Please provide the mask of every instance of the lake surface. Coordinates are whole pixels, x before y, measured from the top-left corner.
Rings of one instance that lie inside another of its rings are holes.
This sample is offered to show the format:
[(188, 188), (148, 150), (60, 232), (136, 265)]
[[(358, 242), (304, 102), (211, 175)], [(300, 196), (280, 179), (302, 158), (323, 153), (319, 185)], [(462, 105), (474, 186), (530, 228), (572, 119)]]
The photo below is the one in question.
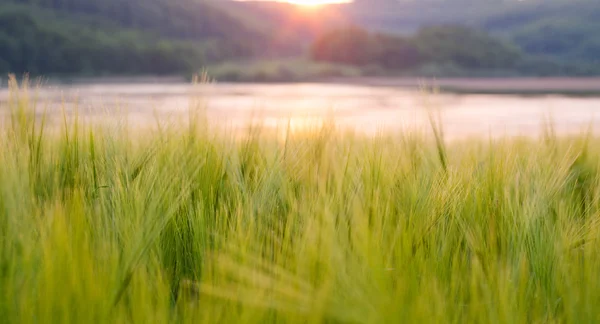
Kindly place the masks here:
[[(427, 109), (439, 110), (447, 136), (453, 138), (469, 136), (540, 135), (544, 119), (550, 115), (559, 133), (579, 132), (592, 123), (596, 129), (600, 126), (600, 118), (597, 112), (600, 107), (600, 97), (572, 97), (557, 95), (522, 96), (514, 95), (460, 94), (435, 94), (399, 86), (343, 84), (210, 84), (193, 86), (188, 84), (99, 84), (48, 86), (32, 91), (37, 99), (39, 111), (46, 108), (51, 116), (58, 120), (63, 110), (70, 114), (76, 110), (88, 120), (111, 122), (123, 119), (125, 115), (130, 124), (147, 125), (156, 124), (157, 120), (165, 121), (180, 118), (186, 118), (190, 106), (205, 108), (211, 124), (237, 130), (245, 129), (251, 122), (258, 122), (267, 127), (287, 127), (288, 123), (295, 129), (317, 126), (325, 120), (333, 119), (340, 128), (349, 128), (368, 134), (428, 127)], [(1, 113), (6, 113), (9, 94), (5, 87), (0, 92)]]

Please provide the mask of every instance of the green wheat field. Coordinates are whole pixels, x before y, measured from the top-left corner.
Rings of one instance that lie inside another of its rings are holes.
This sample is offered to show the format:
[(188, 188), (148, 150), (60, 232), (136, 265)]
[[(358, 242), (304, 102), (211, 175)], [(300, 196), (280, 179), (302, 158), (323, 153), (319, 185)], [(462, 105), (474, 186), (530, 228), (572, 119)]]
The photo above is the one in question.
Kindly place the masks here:
[(192, 111), (184, 124), (157, 125), (152, 132), (95, 125), (70, 117), (50, 127), (46, 116), (25, 87), (12, 80), (10, 99), (1, 107), (6, 113), (0, 133), (0, 321), (7, 323), (513, 323), (587, 323), (600, 321), (600, 149), (590, 130), (582, 130), (581, 136), (557, 137), (550, 123), (538, 137), (445, 141), (439, 117), (431, 113), (431, 128), (420, 131), (367, 137), (337, 130), (331, 122), (307, 132), (274, 137), (255, 126), (242, 137), (208, 131), (206, 119)]

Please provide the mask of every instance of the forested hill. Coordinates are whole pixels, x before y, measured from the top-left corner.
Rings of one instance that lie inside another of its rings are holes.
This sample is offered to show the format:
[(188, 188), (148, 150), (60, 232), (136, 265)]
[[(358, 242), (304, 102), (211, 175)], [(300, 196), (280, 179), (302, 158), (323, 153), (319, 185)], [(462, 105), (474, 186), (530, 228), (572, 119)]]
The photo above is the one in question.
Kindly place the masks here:
[[(195, 40), (214, 39), (224, 39), (232, 43), (237, 42), (251, 38), (257, 41), (263, 41), (265, 36), (255, 30), (240, 16), (234, 17), (220, 9), (206, 2), (193, 0), (2, 0), (19, 4), (38, 7), (66, 14), (76, 17), (91, 18), (116, 26), (150, 32), (163, 36), (171, 38)], [(243, 45), (250, 46), (249, 42)]]
[(69, 74), (99, 75), (104, 74), (165, 74), (194, 72), (207, 64), (221, 61), (278, 56), (302, 55), (315, 36), (327, 27), (330, 21), (341, 21), (339, 16), (334, 18), (336, 10), (321, 9), (316, 16), (289, 4), (234, 3), (230, 1), (176, 0), (1, 0), (0, 5), (0, 73)]
[(355, 0), (354, 4), (345, 8), (345, 15), (357, 24), (368, 29), (396, 33), (410, 34), (422, 27), (447, 24), (460, 24), (481, 30), (506, 39), (518, 46), (526, 53), (572, 62), (576, 61), (591, 64), (598, 64), (600, 56), (600, 1), (594, 0), (527, 0), (523, 1), (511, 0), (448, 0), (444, 1), (428, 0), (415, 1), (391, 0)]
[(208, 62), (280, 51), (297, 52), (297, 45), (290, 43), (275, 49), (271, 45), (268, 32), (258, 30), (239, 16), (234, 16), (211, 4), (189, 0), (3, 0), (0, 4), (0, 72), (25, 72), (51, 74), (154, 74), (188, 72), (198, 69)]
[[(315, 44), (319, 47), (328, 46), (339, 55), (354, 59), (364, 51), (382, 51), (380, 39), (372, 48), (356, 48), (349, 53), (349, 48), (342, 49), (334, 48), (340, 44), (332, 39), (328, 29), (334, 26), (350, 23), (372, 32), (380, 32), (390, 35), (410, 38), (419, 43), (417, 47), (429, 48), (434, 46), (418, 32), (424, 28), (446, 26), (467, 27), (476, 34), (484, 33), (521, 52), (519, 62), (513, 62), (515, 72), (538, 75), (597, 75), (600, 71), (600, 2), (595, 0), (420, 0), (354, 0), (353, 4), (330, 6), (327, 11), (318, 13), (322, 25), (305, 29), (305, 36), (310, 38), (317, 34), (317, 43), (326, 40), (329, 44)], [(225, 2), (230, 13), (240, 9), (254, 17), (260, 17), (263, 23), (275, 22), (280, 26), (297, 14), (285, 5), (274, 3)], [(460, 37), (451, 31), (464, 30), (451, 27), (448, 31), (453, 37), (435, 37), (437, 52), (447, 53), (457, 49), (450, 39), (470, 38), (471, 33)], [(491, 52), (485, 55), (487, 40), (484, 36), (479, 41), (459, 49), (470, 56), (494, 56)], [(385, 51), (387, 64), (391, 60), (390, 56), (407, 54)], [(390, 43), (385, 43), (384, 47), (397, 47), (397, 37)], [(406, 65), (404, 61), (393, 64)], [(378, 60), (369, 60), (373, 65)], [(356, 44), (362, 43), (357, 39)]]
[[(51, 75), (69, 74), (98, 75), (127, 74), (184, 74), (196, 72), (208, 64), (234, 60), (306, 55), (309, 45), (340, 25), (355, 25), (372, 31), (382, 31), (392, 35), (403, 35), (410, 38), (421, 28), (431, 26), (465, 25), (476, 31), (481, 31), (519, 50), (529, 70), (522, 68), (525, 73), (557, 73), (595, 74), (600, 64), (600, 1), (594, 0), (487, 0), (405, 0), (355, 0), (354, 4), (329, 6), (309, 11), (289, 4), (266, 2), (237, 2), (226, 0), (0, 0), (0, 74), (9, 72)], [(386, 51), (386, 58), (395, 53)], [(562, 68), (566, 63), (570, 69)]]

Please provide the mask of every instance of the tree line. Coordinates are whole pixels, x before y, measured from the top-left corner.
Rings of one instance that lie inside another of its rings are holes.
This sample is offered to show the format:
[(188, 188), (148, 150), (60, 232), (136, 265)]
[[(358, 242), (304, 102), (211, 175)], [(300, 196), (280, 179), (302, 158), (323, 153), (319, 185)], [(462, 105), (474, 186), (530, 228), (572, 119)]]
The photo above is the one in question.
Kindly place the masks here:
[(0, 6), (0, 73), (65, 74), (174, 74), (195, 72), (208, 63), (257, 55), (265, 46), (267, 35), (252, 28), (237, 17), (233, 17), (219, 9), (203, 2), (191, 0), (143, 0), (5, 0)]
[[(238, 5), (192, 0), (6, 0), (0, 3), (0, 73), (65, 74), (101, 75), (106, 74), (178, 74), (195, 72), (204, 66), (225, 61), (272, 58), (283, 54), (299, 56), (305, 54), (305, 44), (312, 42), (309, 53), (315, 61), (340, 63), (369, 68), (374, 66), (383, 71), (426, 71), (439, 75), (455, 71), (504, 71), (530, 75), (585, 75), (600, 74), (600, 37), (596, 32), (600, 26), (596, 21), (600, 14), (600, 6), (594, 2), (580, 1), (573, 5), (561, 4), (519, 6), (484, 19), (476, 26), (467, 27), (452, 25), (422, 28), (412, 34), (370, 32), (360, 27), (339, 28), (327, 31), (322, 30), (346, 22), (332, 10), (320, 17), (324, 22), (306, 25), (306, 18), (293, 20), (299, 13), (285, 6), (246, 4)], [(404, 21), (397, 12), (387, 12), (385, 16), (375, 15), (376, 20)]]
[(313, 60), (359, 66), (377, 66), (385, 71), (398, 72), (413, 72), (434, 67), (440, 68), (439, 73), (444, 74), (452, 69), (464, 72), (496, 72), (508, 74), (543, 75), (586, 75), (600, 73), (598, 68), (585, 62), (566, 62), (538, 53), (529, 53), (510, 40), (494, 37), (481, 30), (457, 25), (438, 26), (421, 28), (411, 36), (403, 36), (380, 33), (373, 33), (359, 27), (353, 26), (330, 30), (316, 39), (311, 48), (310, 55)]
[(105, 74), (164, 74), (191, 71), (202, 66), (206, 60), (208, 48), (190, 43), (157, 38), (135, 31), (125, 31), (115, 28), (97, 29), (80, 24), (75, 24), (55, 19), (46, 19), (33, 11), (22, 8), (0, 9), (0, 72), (27, 72), (35, 74), (88, 74), (92, 75)]

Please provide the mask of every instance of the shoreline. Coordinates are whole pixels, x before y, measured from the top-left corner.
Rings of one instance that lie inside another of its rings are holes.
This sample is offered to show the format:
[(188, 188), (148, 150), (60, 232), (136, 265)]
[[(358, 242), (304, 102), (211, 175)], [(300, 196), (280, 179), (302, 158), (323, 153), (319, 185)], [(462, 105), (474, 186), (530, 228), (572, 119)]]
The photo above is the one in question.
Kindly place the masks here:
[[(600, 97), (600, 76), (596, 77), (476, 77), (472, 78), (464, 77), (444, 77), (440, 78), (428, 77), (343, 77), (309, 78), (305, 80), (279, 80), (267, 81), (263, 80), (245, 81), (213, 80), (217, 84), (254, 85), (301, 84), (327, 84), (352, 85), (374, 87), (416, 89), (423, 88), (429, 90), (435, 89), (445, 93), (458, 94), (478, 94), (534, 96), (557, 95), (583, 97)], [(134, 77), (127, 76), (123, 77), (77, 77), (69, 78), (31, 77), (33, 83), (40, 79), (43, 86), (78, 86), (101, 85), (159, 85), (188, 84), (192, 82), (188, 78), (180, 76), (142, 76)], [(0, 89), (5, 88), (6, 83), (3, 77), (0, 83)]]
[(462, 94), (485, 94), (508, 95), (562, 95), (585, 96), (600, 96), (600, 77), (530, 77), (466, 78), (462, 77), (458, 78), (394, 77), (354, 77), (350, 78), (330, 78), (321, 80), (322, 83), (357, 85), (379, 87), (404, 88), (413, 89), (423, 88), (430, 89), (434, 88), (444, 92)]

